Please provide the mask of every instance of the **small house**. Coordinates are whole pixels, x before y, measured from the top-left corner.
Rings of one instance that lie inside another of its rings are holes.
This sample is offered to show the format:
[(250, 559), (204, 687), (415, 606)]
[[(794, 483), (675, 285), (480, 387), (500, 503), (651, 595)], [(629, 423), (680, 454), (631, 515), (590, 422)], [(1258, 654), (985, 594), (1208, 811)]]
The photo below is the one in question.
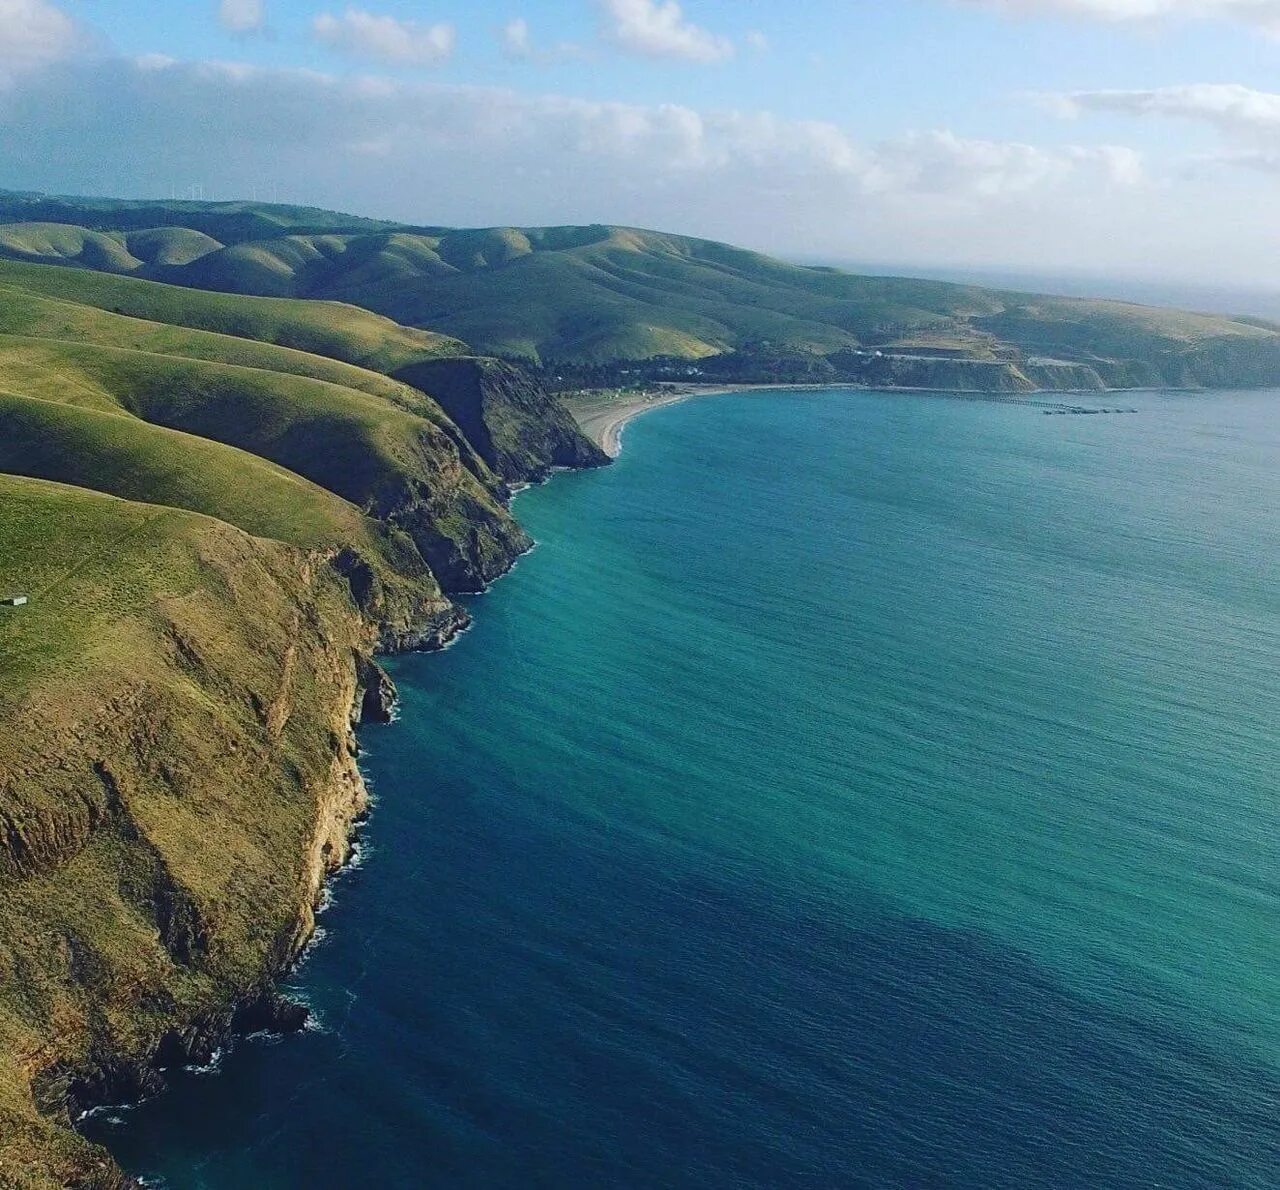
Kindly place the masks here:
[(27, 605), (29, 598), (25, 595), (16, 595), (0, 599), (0, 604), (5, 606), (18, 607)]

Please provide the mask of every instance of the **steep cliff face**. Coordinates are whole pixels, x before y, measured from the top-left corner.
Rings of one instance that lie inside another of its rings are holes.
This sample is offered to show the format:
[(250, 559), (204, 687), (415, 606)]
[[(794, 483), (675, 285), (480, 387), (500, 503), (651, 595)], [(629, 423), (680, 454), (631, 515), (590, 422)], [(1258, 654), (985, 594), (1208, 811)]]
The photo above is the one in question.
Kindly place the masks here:
[(237, 1028), (300, 1024), (298, 1011), (277, 1001), (271, 986), (311, 934), (321, 881), (346, 858), (352, 826), (366, 805), (356, 761), (351, 712), (386, 715), (393, 689), (369, 658), (380, 628), (357, 608), (342, 558), (250, 537), (225, 523), (36, 481), (0, 477), (0, 558), (18, 557), (37, 538), (49, 561), (27, 574), (33, 601), (0, 621), (0, 1167), (0, 1185), (19, 1175), (29, 1186), (118, 1186), (118, 1170), (69, 1128), (81, 1109), (158, 1088), (158, 1065), (205, 1058)]
[[(468, 621), (449, 594), (482, 590), (531, 544), (507, 509), (511, 481), (538, 478), (554, 466), (604, 462), (538, 385), (500, 364), (469, 360), (436, 373), (471, 420), (464, 429), (429, 394), (378, 372), (460, 346), (342, 307), (197, 295), (133, 281), (104, 294), (89, 274), (20, 269), (0, 296), (0, 592), (27, 592), (29, 605), (0, 609), (0, 1185), (120, 1187), (120, 1171), (70, 1127), (84, 1108), (158, 1090), (161, 1066), (203, 1059), (241, 1028), (296, 1027), (304, 1016), (272, 990), (313, 930), (314, 905), (325, 873), (342, 862), (366, 797), (355, 762), (352, 716), (387, 719), (396, 693), (372, 653), (444, 646)], [(145, 320), (102, 311), (102, 302), (149, 315)]]
[(508, 483), (540, 481), (555, 467), (589, 467), (607, 464), (607, 456), (581, 435), (567, 410), (524, 372), (502, 361), (469, 357), (421, 361), (398, 371), (395, 377), (431, 395), (460, 428), (489, 468)]

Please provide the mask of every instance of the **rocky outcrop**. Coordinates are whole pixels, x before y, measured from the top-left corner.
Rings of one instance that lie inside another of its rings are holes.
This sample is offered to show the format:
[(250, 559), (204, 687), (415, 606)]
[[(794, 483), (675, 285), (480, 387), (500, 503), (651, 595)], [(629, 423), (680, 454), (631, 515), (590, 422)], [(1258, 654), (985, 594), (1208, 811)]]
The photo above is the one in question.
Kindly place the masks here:
[[(389, 653), (436, 650), (445, 646), (468, 625), (470, 618), (466, 610), (445, 597), (414, 545), (406, 541), (405, 548), (397, 549), (394, 538), (385, 545), (382, 558), (371, 560), (352, 548), (340, 549), (331, 558), (331, 566), (345, 580), (353, 602), (365, 618), (378, 626), (378, 651)], [(396, 568), (389, 574), (384, 566), (388, 561)]]
[(460, 357), (422, 361), (406, 366), (395, 377), (430, 395), (448, 413), (487, 465), (507, 483), (537, 482), (557, 467), (578, 468), (606, 465), (608, 457), (581, 434), (568, 411), (523, 369), (497, 360), (474, 357)]
[(477, 490), (460, 487), (443, 491), (427, 484), (398, 477), (395, 482), (385, 485), (369, 508), (371, 514), (408, 537), (428, 564), (443, 590), (452, 594), (477, 593), (508, 571), (515, 560), (531, 546), (531, 539), (497, 502)]
[(358, 682), (356, 701), (353, 707), (353, 721), (386, 723), (391, 721), (398, 697), (396, 687), (387, 672), (371, 658), (362, 654), (357, 654), (356, 663)]

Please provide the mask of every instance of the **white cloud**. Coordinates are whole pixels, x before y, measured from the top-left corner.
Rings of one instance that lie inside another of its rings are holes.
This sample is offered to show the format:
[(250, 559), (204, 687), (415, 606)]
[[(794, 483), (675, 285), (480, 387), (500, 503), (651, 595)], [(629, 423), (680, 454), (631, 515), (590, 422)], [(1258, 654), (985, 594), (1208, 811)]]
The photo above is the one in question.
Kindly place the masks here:
[(752, 30), (746, 34), (744, 40), (747, 46), (756, 53), (762, 53), (767, 52), (770, 47), (770, 43), (768, 37), (762, 32), (758, 30)]
[(234, 33), (245, 34), (256, 32), (263, 28), (265, 21), (264, 0), (219, 0), (218, 9), (218, 18), (223, 27)]
[(45, 0), (0, 0), (0, 83), (11, 81), (14, 77), (70, 57), (84, 42), (85, 36), (78, 24), (62, 10)]
[[(1195, 84), (1155, 89), (1090, 91), (1040, 97), (1051, 110), (1070, 119), (1092, 114), (1100, 114), (1197, 122), (1216, 130), (1224, 142), (1220, 149), (1183, 156), (1177, 165), (1183, 176), (1223, 183), (1223, 166), (1269, 175), (1280, 174), (1280, 94), (1255, 90), (1238, 84)], [(1255, 202), (1271, 204), (1274, 195), (1258, 196)]]
[(415, 21), (402, 21), (390, 16), (376, 14), (349, 6), (340, 17), (327, 13), (317, 16), (313, 23), (313, 32), (318, 39), (337, 51), (394, 65), (431, 65), (443, 62), (452, 57), (457, 36), (453, 25), (441, 22), (428, 24)]
[(0, 92), (0, 175), (10, 187), (145, 197), (200, 179), (208, 197), (240, 197), (275, 185), (280, 198), (418, 223), (456, 225), (623, 223), (702, 235), (807, 259), (889, 261), (896, 267), (958, 265), (1145, 274), (1160, 270), (1210, 281), (1271, 282), (1265, 244), (1273, 241), (1273, 176), (1264, 173), (1277, 142), (1256, 140), (1222, 147), (1240, 151), (1237, 168), (1171, 171), (1161, 157), (1142, 165), (1132, 151), (1118, 146), (1025, 144), (959, 136), (944, 130), (870, 142), (831, 122), (793, 120), (769, 113), (612, 103), (488, 88), (150, 58), (144, 64), (99, 56), (72, 58)]
[(677, 0), (600, 0), (606, 39), (625, 51), (652, 57), (681, 59), (704, 63), (721, 61), (734, 55), (734, 45), (728, 38), (711, 33), (687, 20)]
[(521, 59), (531, 58), (533, 50), (530, 28), (527, 20), (523, 18), (513, 18), (504, 25), (501, 31), (501, 40), (504, 51), (509, 57)]
[[(793, 120), (762, 112), (702, 111), (672, 103), (648, 106), (373, 78), (343, 79), (311, 72), (219, 63), (184, 63), (154, 56), (144, 61), (92, 60), (0, 99), (0, 175), (25, 185), (113, 192), (167, 192), (171, 177), (204, 176), (210, 193), (244, 190), (268, 177), (295, 179), (292, 198), (381, 212), (393, 194), (402, 218), (438, 222), (633, 222), (685, 230), (717, 226), (726, 237), (758, 238), (759, 227), (782, 229), (799, 248), (811, 226), (832, 223), (852, 210), (882, 209), (907, 229), (925, 207), (979, 213), (1081, 186), (1093, 195), (1136, 181), (1136, 158), (1119, 148), (1055, 149), (961, 138), (941, 131), (864, 146), (831, 122)], [(381, 157), (376, 171), (351, 167), (372, 155)]]
[(1066, 116), (1078, 116), (1088, 112), (1186, 119), (1200, 121), (1232, 135), (1280, 137), (1280, 94), (1259, 91), (1237, 84), (1194, 84), (1145, 90), (1119, 90), (1087, 91), (1045, 97), (1052, 108)]
[(893, 191), (912, 191), (945, 195), (968, 193), (991, 198), (1007, 197), (1058, 186), (1083, 173), (1112, 186), (1128, 187), (1140, 184), (1144, 177), (1141, 159), (1135, 151), (1119, 146), (1069, 147), (1052, 150), (1026, 144), (961, 138), (945, 130), (909, 136), (880, 146), (867, 184)]
[(504, 55), (513, 61), (534, 62), (544, 66), (573, 59), (581, 59), (591, 56), (582, 45), (568, 41), (561, 41), (544, 48), (536, 43), (528, 21), (520, 16), (508, 21), (499, 31), (499, 39)]
[(1280, 35), (1280, 0), (957, 0), (962, 3), (1017, 15), (1061, 15), (1106, 21), (1114, 23), (1212, 19), (1235, 21)]

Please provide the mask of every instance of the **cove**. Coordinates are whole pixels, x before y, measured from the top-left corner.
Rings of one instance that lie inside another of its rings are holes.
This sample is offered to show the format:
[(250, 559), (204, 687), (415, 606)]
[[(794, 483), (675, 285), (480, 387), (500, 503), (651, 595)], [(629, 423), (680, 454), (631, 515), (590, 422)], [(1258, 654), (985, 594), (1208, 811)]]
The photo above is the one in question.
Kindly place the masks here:
[(539, 548), (475, 607), (476, 627), (446, 654), (397, 660), (401, 722), (362, 733), (376, 805), (360, 866), (339, 881), (321, 940), (296, 978), (321, 1027), (295, 1038), (247, 1041), (214, 1074), (179, 1076), (171, 1093), (91, 1127), (130, 1171), (174, 1187), (431, 1186), (653, 1186), (1272, 1187), (1280, 1161), (1280, 976), (1275, 963), (1280, 865), (1276, 725), (1280, 720), (1280, 394), (1125, 394), (1126, 415), (1044, 416), (1053, 405), (836, 391), (725, 396), (671, 407), (628, 426), (624, 456), (608, 471), (562, 476), (516, 503)]

